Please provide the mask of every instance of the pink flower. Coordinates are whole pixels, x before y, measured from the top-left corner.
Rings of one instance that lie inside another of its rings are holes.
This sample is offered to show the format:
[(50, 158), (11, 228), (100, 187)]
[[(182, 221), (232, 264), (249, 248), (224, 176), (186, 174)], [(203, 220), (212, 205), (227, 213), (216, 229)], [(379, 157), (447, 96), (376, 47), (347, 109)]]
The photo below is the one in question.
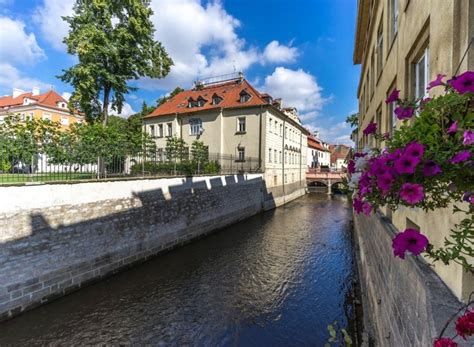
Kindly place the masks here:
[(470, 192), (465, 192), (463, 195), (463, 201), (469, 202), (470, 204), (474, 204), (474, 194)]
[(350, 159), (352, 160), (349, 160), (348, 165), (348, 172), (351, 174), (355, 173), (355, 164), (354, 160)]
[(474, 143), (474, 132), (473, 132), (470, 130), (466, 130), (463, 135), (463, 145), (465, 145), (466, 146), (471, 144)]
[(363, 203), (362, 199), (355, 197), (353, 199), (353, 206), (355, 211), (359, 214), (363, 211)]
[(370, 178), (367, 172), (364, 172), (361, 176), (359, 182), (358, 188), (361, 195), (365, 195), (366, 194), (372, 192), (372, 190)]
[(414, 108), (409, 106), (404, 107), (402, 106), (398, 106), (394, 111), (394, 112), (399, 120), (402, 120), (407, 119), (412, 117), (414, 113)]
[(466, 336), (470, 336), (474, 334), (474, 311), (470, 310), (456, 320), (456, 331), (459, 336), (466, 340)]
[(395, 180), (393, 176), (390, 172), (385, 173), (385, 174), (378, 176), (376, 182), (378, 187), (383, 193), (387, 193), (390, 189), (392, 185)]
[(386, 156), (387, 159), (393, 161), (397, 159), (401, 156), (402, 152), (401, 149), (397, 148), (392, 153), (388, 153)]
[(442, 172), (441, 167), (432, 160), (428, 160), (430, 161), (425, 162), (423, 169), (423, 175), (428, 177), (437, 175), (441, 173)]
[(363, 202), (362, 209), (363, 213), (368, 216), (368, 214), (369, 216), (372, 210), (372, 206), (371, 204), (367, 202)]
[(424, 191), (423, 186), (419, 184), (409, 183), (408, 182), (403, 184), (400, 190), (400, 198), (407, 203), (411, 205), (417, 204), (417, 203), (421, 202), (424, 198)]
[(422, 234), (417, 230), (413, 229), (406, 229), (405, 231), (398, 233), (392, 242), (392, 246), (394, 253), (394, 255), (399, 257), (404, 260), (406, 251), (408, 251), (417, 256), (418, 255), (425, 250), (428, 244), (428, 240), (426, 236)]
[(438, 74), (435, 80), (431, 81), (428, 86), (427, 89), (428, 90), (437, 86), (443, 85), (442, 79), (447, 76), (443, 74)]
[(458, 128), (457, 125), (457, 121), (454, 121), (450, 126), (447, 131), (447, 133), (451, 135), (452, 134), (456, 133)]
[(399, 174), (413, 174), (415, 171), (416, 167), (420, 161), (420, 159), (416, 157), (405, 155), (403, 155), (394, 161), (394, 165), (395, 171)]
[(424, 153), (424, 149), (425, 149), (424, 145), (419, 143), (415, 141), (416, 142), (412, 142), (406, 146), (403, 152), (403, 155), (406, 155), (414, 158), (421, 159)]
[(370, 160), (370, 164), (369, 171), (372, 176), (377, 176), (382, 175), (390, 170), (390, 169), (387, 165), (387, 160), (384, 158), (378, 158), (376, 159), (372, 159)]
[(399, 95), (400, 91), (396, 89), (394, 89), (385, 101), (386, 105), (387, 104), (397, 101), (399, 99)]
[(472, 71), (467, 71), (462, 74), (448, 81), (448, 85), (449, 84), (460, 94), (470, 93), (474, 92), (474, 72)]
[(377, 128), (377, 123), (371, 121), (368, 125), (363, 131), (363, 134), (366, 135), (374, 134), (376, 132)]
[(468, 150), (464, 150), (466, 151), (461, 151), (454, 155), (449, 161), (449, 162), (454, 164), (463, 162), (469, 159), (471, 155), (470, 151)]
[(434, 342), (433, 347), (458, 347), (458, 345), (455, 341), (450, 338), (446, 338), (442, 337), (444, 338), (437, 338)]

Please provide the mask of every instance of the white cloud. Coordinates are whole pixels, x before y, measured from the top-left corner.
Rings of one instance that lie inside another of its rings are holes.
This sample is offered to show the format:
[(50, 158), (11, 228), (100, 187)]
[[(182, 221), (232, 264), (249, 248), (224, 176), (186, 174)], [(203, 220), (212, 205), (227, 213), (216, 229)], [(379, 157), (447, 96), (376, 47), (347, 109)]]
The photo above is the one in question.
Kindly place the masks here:
[(53, 86), (42, 82), (36, 79), (23, 76), (20, 71), (13, 66), (9, 64), (4, 63), (0, 63), (0, 89), (7, 91), (11, 96), (11, 88), (18, 88), (26, 90), (30, 90), (34, 87), (38, 87), (42, 90), (50, 90)]
[(108, 110), (110, 115), (115, 115), (123, 118), (127, 118), (131, 115), (136, 113), (131, 106), (131, 105), (125, 102), (123, 105), (121, 113), (118, 113), (109, 106), (109, 110)]
[(298, 56), (298, 52), (297, 48), (289, 46), (281, 45), (278, 41), (274, 40), (269, 43), (266, 47), (263, 53), (263, 57), (265, 61), (273, 63), (285, 63), (294, 62)]
[(67, 36), (69, 27), (67, 23), (60, 17), (65, 16), (70, 16), (73, 12), (73, 8), (74, 0), (44, 0), (44, 5), (38, 8), (37, 9), (34, 17), (39, 26), (42, 35), (45, 40), (51, 44), (53, 48), (62, 51), (66, 51), (66, 46), (62, 42), (64, 37)]
[(323, 106), (328, 100), (322, 96), (322, 89), (318, 84), (315, 77), (301, 69), (295, 70), (289, 69), (282, 67), (277, 67), (272, 74), (266, 77), (262, 89), (269, 93), (275, 98), (281, 97), (283, 100), (283, 106), (294, 106), (301, 112), (307, 112), (312, 111), (314, 116), (321, 110)]
[(351, 146), (354, 144), (350, 138), (351, 130), (349, 126), (346, 122), (339, 122), (334, 125), (330, 125), (326, 127), (323, 127), (312, 124), (307, 126), (313, 131), (320, 131), (320, 137), (324, 140), (331, 143), (336, 144), (343, 144)]
[(2, 16), (0, 19), (0, 63), (15, 64), (32, 64), (45, 58), (44, 51), (39, 46), (33, 33), (25, 33), (25, 24), (21, 21)]
[(66, 100), (69, 101), (70, 97), (71, 97), (72, 93), (68, 92), (64, 92), (60, 95)]

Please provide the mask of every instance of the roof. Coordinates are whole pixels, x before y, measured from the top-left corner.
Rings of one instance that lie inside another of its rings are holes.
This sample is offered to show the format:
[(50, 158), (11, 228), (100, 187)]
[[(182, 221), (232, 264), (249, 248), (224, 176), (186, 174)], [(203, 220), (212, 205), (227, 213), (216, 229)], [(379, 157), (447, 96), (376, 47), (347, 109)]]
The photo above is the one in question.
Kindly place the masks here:
[(65, 99), (53, 90), (51, 90), (45, 93), (37, 95), (34, 95), (30, 92), (23, 93), (14, 98), (12, 96), (8, 96), (0, 97), (0, 107), (10, 107), (19, 106), (23, 105), (24, 99), (27, 98), (32, 99), (36, 101), (35, 105), (39, 105), (51, 107), (58, 108), (58, 103), (61, 102), (68, 103)]
[(337, 145), (332, 145), (330, 146), (331, 152), (331, 162), (333, 163), (337, 161), (335, 160), (342, 159), (346, 159), (349, 152), (350, 152), (351, 148), (351, 147), (341, 144)]
[[(181, 114), (205, 110), (238, 107), (248, 107), (264, 105), (268, 105), (267, 101), (264, 100), (263, 96), (244, 79), (242, 80), (239, 79), (234, 81), (211, 85), (196, 89), (187, 90), (179, 93), (169, 100), (156, 108), (153, 112), (144, 118), (150, 118), (168, 115)], [(205, 100), (203, 106), (188, 107), (189, 100), (197, 101), (199, 97)], [(246, 93), (251, 96), (249, 100), (244, 103), (240, 103), (240, 97), (242, 93)], [(212, 104), (212, 99), (214, 94), (223, 99), (219, 104)]]
[(308, 147), (322, 151), (329, 152), (331, 152), (326, 148), (325, 148), (312, 136), (308, 136)]

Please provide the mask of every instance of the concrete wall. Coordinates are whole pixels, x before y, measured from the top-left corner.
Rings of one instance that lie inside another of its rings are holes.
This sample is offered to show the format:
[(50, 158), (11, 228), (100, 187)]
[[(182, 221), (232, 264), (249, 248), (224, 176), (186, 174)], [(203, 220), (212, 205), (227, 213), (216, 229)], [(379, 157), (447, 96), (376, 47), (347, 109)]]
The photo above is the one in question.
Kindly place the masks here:
[[(354, 215), (355, 238), (358, 250), (358, 264), (364, 312), (364, 318), (370, 334), (374, 340), (376, 346), (431, 346), (434, 339), (438, 336), (446, 322), (462, 305), (429, 265), (421, 259), (408, 255), (405, 260), (394, 258), (391, 243), (397, 231), (386, 217), (378, 213), (369, 217), (362, 215)], [(453, 337), (453, 323), (444, 335)]]
[(267, 191), (262, 174), (141, 180), (69, 184), (0, 187), (0, 214), (0, 321), (60, 296), (149, 257), (200, 236), (258, 213), (264, 208), (271, 208), (303, 194), (305, 190), (295, 186), (286, 192)]

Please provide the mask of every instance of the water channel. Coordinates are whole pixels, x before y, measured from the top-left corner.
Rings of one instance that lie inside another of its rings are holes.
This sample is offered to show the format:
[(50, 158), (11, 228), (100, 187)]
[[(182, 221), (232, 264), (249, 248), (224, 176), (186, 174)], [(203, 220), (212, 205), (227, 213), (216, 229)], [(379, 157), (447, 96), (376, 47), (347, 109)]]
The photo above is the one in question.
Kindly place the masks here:
[(282, 207), (248, 219), (190, 244), (157, 257), (147, 262), (8, 321), (0, 324), (0, 345), (57, 345), (120, 344), (178, 346), (189, 345), (212, 346), (220, 345), (265, 346), (324, 345), (328, 338), (327, 325), (337, 320), (340, 326), (349, 326), (354, 314), (351, 301), (353, 266), (350, 226), (351, 212), (345, 197), (329, 197), (324, 194), (309, 194)]

